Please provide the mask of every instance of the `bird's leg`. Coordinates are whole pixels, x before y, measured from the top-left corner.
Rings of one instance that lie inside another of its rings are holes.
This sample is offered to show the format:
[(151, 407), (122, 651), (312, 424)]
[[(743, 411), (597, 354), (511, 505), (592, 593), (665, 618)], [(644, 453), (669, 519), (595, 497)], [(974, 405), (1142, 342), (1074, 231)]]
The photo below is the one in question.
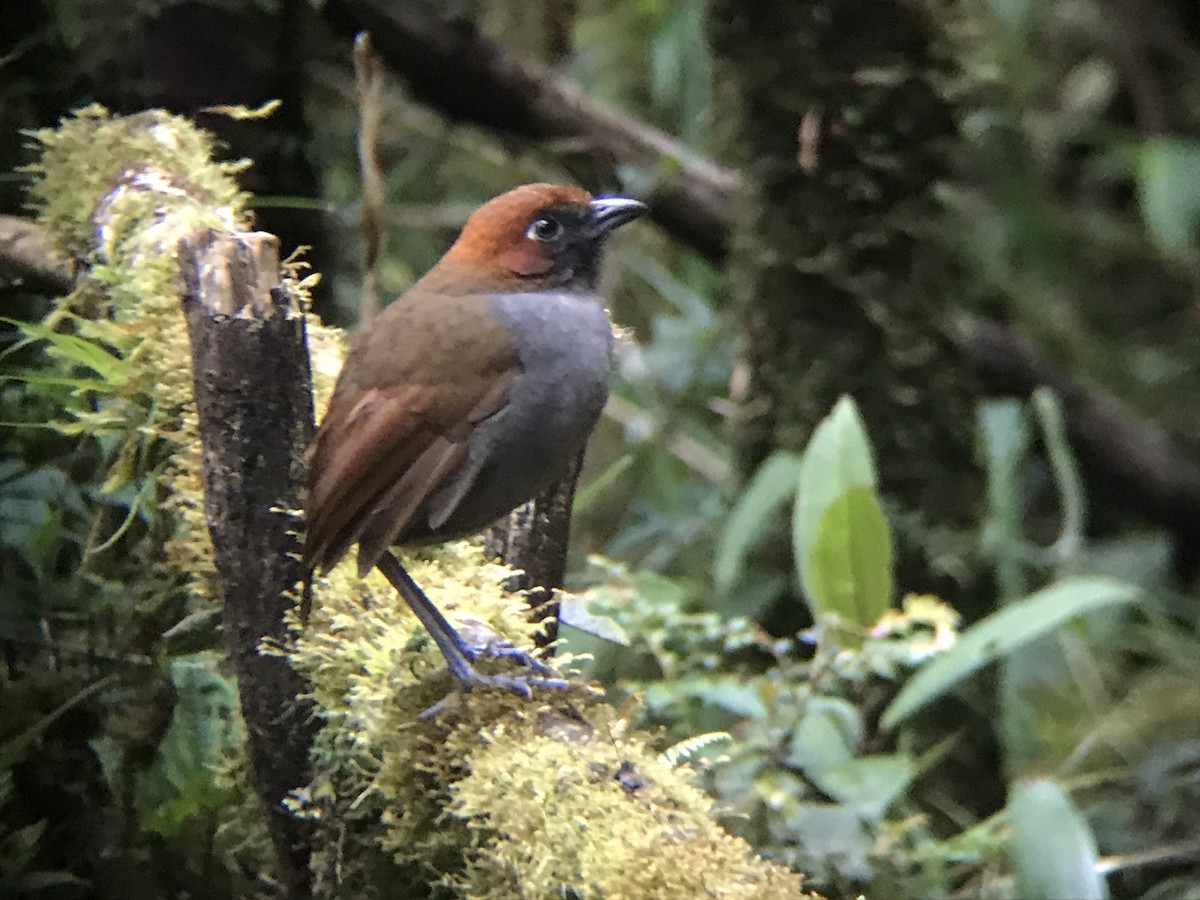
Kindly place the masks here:
[[(477, 647), (464, 640), (423, 592), (392, 552), (385, 552), (377, 562), (379, 569), (398, 592), (431, 636), (446, 660), (449, 671), (464, 691), (477, 687), (492, 687), (508, 690), (527, 698), (531, 696), (530, 687), (564, 688), (570, 683), (558, 677), (496, 675), (485, 675), (475, 669), (472, 662), (482, 656), (491, 656), (516, 660), (544, 675), (554, 673), (546, 665), (528, 653), (505, 641)], [(440, 708), (440, 704), (427, 712), (431, 713)]]

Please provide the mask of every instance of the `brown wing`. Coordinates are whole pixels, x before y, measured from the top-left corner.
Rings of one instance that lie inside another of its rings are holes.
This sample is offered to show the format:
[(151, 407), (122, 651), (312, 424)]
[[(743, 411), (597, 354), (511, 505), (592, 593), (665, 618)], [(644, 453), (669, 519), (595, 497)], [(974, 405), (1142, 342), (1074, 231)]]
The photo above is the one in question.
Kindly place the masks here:
[(429, 514), (423, 507), (440, 492), (461, 496), (474, 474), (468, 464), (468, 441), (475, 424), (503, 409), (519, 369), (516, 355), (504, 339), (484, 324), (461, 315), (454, 318), (463, 326), (449, 329), (441, 322), (423, 321), (425, 310), (408, 305), (382, 312), (373, 329), (349, 355), (325, 418), (308, 452), (309, 472), (304, 560), (308, 566), (327, 570), (359, 542), (359, 572), (364, 575), (418, 514)]
[(402, 386), (389, 389), (371, 388), (344, 407), (332, 405), (310, 449), (310, 470), (305, 559), (310, 566), (328, 569), (358, 541), (360, 575), (365, 574), (433, 495), (447, 488), (454, 494), (457, 481), (468, 476), (467, 441), (474, 425), (503, 407), (516, 372), (515, 368), (474, 384), (475, 390), (460, 391), (449, 405), (445, 389), (427, 385)]

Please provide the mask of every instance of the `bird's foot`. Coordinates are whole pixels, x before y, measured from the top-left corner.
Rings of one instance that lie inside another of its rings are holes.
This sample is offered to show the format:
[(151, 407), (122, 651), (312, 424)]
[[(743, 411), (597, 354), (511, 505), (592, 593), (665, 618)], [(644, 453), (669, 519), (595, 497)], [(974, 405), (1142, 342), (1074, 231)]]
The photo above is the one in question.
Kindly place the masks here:
[(554, 676), (558, 673), (531, 653), (505, 641), (484, 646), (472, 646), (465, 655), (473, 662), (483, 658), (495, 658), (515, 661), (519, 664), (543, 676)]
[(476, 662), (484, 658), (494, 658), (512, 660), (540, 675), (556, 677), (557, 673), (544, 662), (528, 651), (520, 648), (481, 624), (467, 623), (460, 623), (458, 634), (461, 640), (460, 650), (469, 661)]
[[(455, 680), (457, 690), (423, 712), (419, 717), (424, 721), (435, 717), (447, 708), (455, 694), (478, 689), (496, 689), (508, 691), (528, 700), (532, 698), (532, 688), (539, 688), (559, 690), (572, 686), (570, 681), (557, 677), (546, 677), (531, 675), (512, 675), (504, 673), (488, 674), (481, 673), (468, 664), (460, 665), (451, 664), (450, 671)], [(552, 672), (542, 663), (539, 671)]]

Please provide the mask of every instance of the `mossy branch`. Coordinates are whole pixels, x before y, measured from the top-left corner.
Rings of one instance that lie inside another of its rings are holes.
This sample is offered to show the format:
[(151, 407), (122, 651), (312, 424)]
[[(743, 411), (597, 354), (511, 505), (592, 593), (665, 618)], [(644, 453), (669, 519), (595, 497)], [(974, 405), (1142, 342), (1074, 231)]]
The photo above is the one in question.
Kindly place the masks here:
[[(452, 688), (438, 650), (377, 572), (360, 582), (348, 564), (338, 567), (319, 588), (319, 601), (289, 655), (310, 681), (326, 724), (313, 749), (319, 777), (305, 811), (326, 824), (319, 896), (391, 897), (411, 895), (432, 880), (450, 896), (480, 900), (580, 898), (797, 898), (805, 896), (796, 873), (758, 858), (745, 842), (726, 833), (713, 817), (713, 800), (692, 783), (692, 770), (657, 752), (655, 736), (634, 728), (635, 704), (617, 709), (582, 685), (567, 691), (538, 691), (531, 702), (499, 691), (465, 694), (430, 722), (419, 715)], [(513, 570), (488, 561), (478, 543), (462, 543), (424, 552), (405, 561), (411, 573), (459, 629), (477, 636), (493, 630), (514, 643), (529, 643), (539, 626), (526, 620), (524, 602), (503, 589)], [(379, 880), (391, 857), (391, 880)]]

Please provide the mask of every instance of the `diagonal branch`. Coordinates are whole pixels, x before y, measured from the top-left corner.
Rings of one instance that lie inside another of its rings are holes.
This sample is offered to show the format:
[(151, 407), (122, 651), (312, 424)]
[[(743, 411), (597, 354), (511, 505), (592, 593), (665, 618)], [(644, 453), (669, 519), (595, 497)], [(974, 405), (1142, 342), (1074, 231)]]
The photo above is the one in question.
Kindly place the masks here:
[(1060, 397), (1070, 441), (1086, 474), (1090, 493), (1119, 508), (1135, 511), (1171, 531), (1177, 542), (1177, 569), (1188, 574), (1200, 563), (1200, 463), (1195, 454), (1157, 425), (1134, 417), (1113, 398), (1088, 389), (1044, 358), (1033, 346), (999, 322), (981, 319), (973, 323), (964, 342), (964, 350), (990, 393), (1025, 396), (1041, 385), (1049, 386)]
[(655, 174), (655, 182), (647, 198), (653, 217), (669, 232), (711, 258), (723, 256), (732, 221), (733, 200), (741, 188), (740, 175), (690, 151), (667, 134), (628, 117), (586, 96), (574, 82), (512, 56), (466, 21), (444, 19), (440, 6), (421, 0), (331, 0), (325, 11), (333, 25), (350, 35), (366, 28), (378, 53), (405, 80), (416, 97), (446, 115), (500, 133), (538, 141), (556, 141), (571, 147), (567, 167), (589, 174), (582, 181), (620, 184), (619, 167), (630, 166)]
[(49, 234), (30, 220), (10, 215), (0, 215), (0, 287), (23, 281), (33, 289), (54, 293), (67, 293), (71, 288), (73, 276), (71, 263), (59, 249)]

